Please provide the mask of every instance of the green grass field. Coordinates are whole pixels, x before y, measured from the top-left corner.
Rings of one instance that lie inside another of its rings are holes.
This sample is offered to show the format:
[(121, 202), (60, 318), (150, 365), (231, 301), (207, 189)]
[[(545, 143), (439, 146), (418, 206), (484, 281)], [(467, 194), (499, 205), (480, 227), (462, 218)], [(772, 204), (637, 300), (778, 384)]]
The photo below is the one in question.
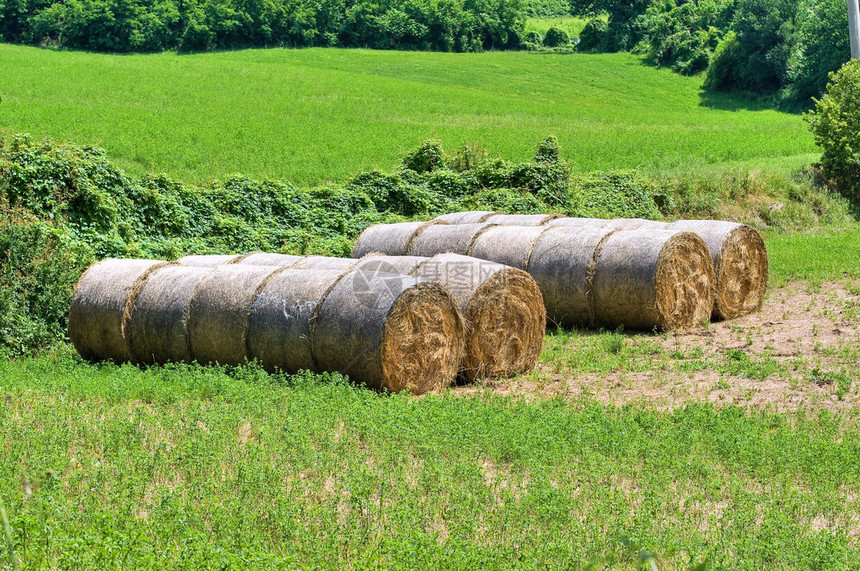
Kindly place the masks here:
[(578, 37), (588, 21), (587, 19), (578, 17), (556, 17), (552, 18), (528, 18), (526, 24), (526, 32), (535, 31), (545, 36), (547, 30), (551, 27), (556, 27), (566, 31), (571, 38)]
[(491, 155), (518, 161), (529, 160), (542, 137), (555, 133), (578, 171), (637, 168), (656, 176), (736, 167), (794, 169), (816, 159), (814, 143), (800, 116), (782, 113), (740, 99), (702, 94), (701, 80), (643, 66), (637, 58), (626, 54), (561, 56), (524, 53), (446, 54), (323, 49), (293, 50), (258, 50), (196, 55), (97, 55), (0, 44), (0, 125), (8, 131), (102, 145), (119, 165), (133, 173), (166, 172), (185, 180), (202, 181), (236, 172), (312, 184), (375, 168), (392, 169), (404, 153), (430, 137), (439, 137), (450, 151), (465, 143), (480, 142)]

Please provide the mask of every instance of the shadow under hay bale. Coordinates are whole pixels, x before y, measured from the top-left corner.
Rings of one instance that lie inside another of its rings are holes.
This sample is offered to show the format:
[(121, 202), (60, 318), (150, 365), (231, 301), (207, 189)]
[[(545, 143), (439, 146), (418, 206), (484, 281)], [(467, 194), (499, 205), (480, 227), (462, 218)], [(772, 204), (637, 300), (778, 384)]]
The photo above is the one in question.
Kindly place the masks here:
[(124, 336), (124, 329), (131, 309), (130, 302), (142, 284), (150, 274), (169, 263), (151, 260), (106, 259), (90, 267), (82, 276), (75, 287), (70, 306), (68, 320), (69, 337), (78, 352), (85, 360), (111, 360), (122, 362), (130, 359)]
[(160, 268), (147, 279), (134, 301), (125, 331), (129, 353), (134, 362), (144, 364), (175, 362), (191, 362), (193, 358), (191, 351), (188, 324), (191, 300), (198, 283), (215, 268), (173, 265)]
[(447, 223), (439, 220), (432, 220), (428, 222), (409, 222), (393, 224), (380, 224), (371, 226), (365, 229), (360, 236), (353, 251), (353, 258), (360, 258), (372, 253), (379, 253), (389, 255), (407, 255), (413, 242), (426, 229), (436, 225), (447, 225)]
[(259, 360), (268, 371), (278, 370), (293, 373), (303, 369), (319, 372), (320, 368), (314, 360), (311, 344), (312, 324), (319, 305), (327, 293), (345, 273), (337, 270), (306, 270), (286, 269), (272, 277), (265, 285), (254, 303), (249, 323), (248, 344), (251, 356)]
[(455, 301), (442, 286), (412, 277), (357, 270), (341, 278), (326, 296), (320, 306), (314, 322), (311, 340), (314, 358), (321, 369), (340, 372), (349, 375), (351, 379), (374, 388), (382, 388), (395, 392), (406, 390), (418, 394), (445, 387), (454, 379), (462, 359), (464, 325)]
[(761, 304), (766, 292), (769, 273), (769, 263), (765, 244), (759, 233), (749, 226), (730, 222), (701, 220), (676, 221), (668, 226), (673, 230), (694, 232), (705, 241), (712, 256), (716, 278), (714, 313), (716, 317), (726, 319), (745, 315), (757, 309)]
[(423, 256), (430, 257), (444, 253), (454, 253), (464, 255), (468, 255), (476, 238), (493, 225), (485, 224), (461, 224), (459, 225), (436, 225), (426, 228), (412, 240), (408, 251), (402, 253), (413, 256)]
[(503, 213), (492, 211), (464, 211), (437, 216), (434, 220), (442, 221), (451, 224), (472, 224), (485, 222), (489, 217)]
[(199, 362), (215, 362), (225, 365), (240, 365), (248, 360), (247, 337), (248, 324), (253, 304), (268, 279), (283, 269), (267, 266), (249, 266), (232, 264), (217, 267), (198, 283), (191, 300), (188, 323), (192, 357)]

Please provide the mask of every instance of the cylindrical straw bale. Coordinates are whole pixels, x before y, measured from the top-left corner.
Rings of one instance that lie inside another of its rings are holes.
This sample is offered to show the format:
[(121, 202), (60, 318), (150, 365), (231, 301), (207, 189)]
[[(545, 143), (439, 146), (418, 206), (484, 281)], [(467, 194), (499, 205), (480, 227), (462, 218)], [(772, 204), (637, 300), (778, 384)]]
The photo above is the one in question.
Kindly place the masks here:
[(287, 269), (276, 274), (266, 283), (253, 305), (249, 324), (248, 341), (251, 356), (259, 360), (266, 369), (272, 371), (278, 369), (291, 374), (303, 369), (315, 371), (320, 370), (314, 361), (311, 344), (311, 330), (313, 318), (326, 294), (344, 273), (336, 270), (303, 270)]
[(548, 228), (543, 227), (497, 226), (484, 230), (475, 240), (469, 256), (489, 260), (515, 268), (526, 270), (535, 245), (538, 239)]
[(275, 273), (284, 269), (267, 266), (250, 266), (233, 264), (217, 267), (199, 282), (191, 300), (188, 324), (192, 357), (200, 362), (217, 362), (224, 365), (239, 365), (248, 359), (247, 338), (248, 324), (253, 303), (268, 279)]
[(547, 311), (549, 319), (555, 323), (567, 326), (592, 325), (595, 320), (593, 290), (591, 286), (594, 253), (606, 234), (598, 226), (579, 229), (572, 227), (553, 227), (546, 230), (539, 238), (534, 247), (527, 270), (539, 285)]
[(576, 229), (598, 229), (603, 227), (609, 220), (605, 219), (572, 217), (560, 217), (548, 221), (542, 226), (551, 227), (568, 227)]
[(469, 381), (481, 377), (497, 377), (528, 372), (534, 367), (541, 351), (545, 328), (546, 314), (540, 291), (533, 279), (524, 271), (484, 260), (455, 254), (440, 254), (417, 266), (411, 274), (445, 286), (458, 303), (467, 325), (462, 373)]
[(207, 267), (211, 268), (223, 265), (234, 264), (240, 262), (245, 256), (244, 254), (240, 255), (229, 254), (231, 255), (189, 255), (176, 260), (179, 264), (186, 266), (199, 267)]
[(620, 218), (618, 219), (609, 219), (601, 228), (606, 231), (617, 230), (636, 230), (645, 229), (664, 230), (668, 228), (668, 224), (663, 222), (649, 220), (636, 218)]
[(489, 217), (481, 222), (511, 226), (541, 226), (551, 221), (560, 217), (560, 215), (549, 215), (545, 214), (525, 215), (498, 214)]
[(414, 256), (425, 256), (430, 257), (442, 253), (455, 253), (463, 255), (468, 255), (472, 248), (473, 242), (478, 236), (493, 225), (481, 224), (461, 224), (459, 225), (440, 225), (428, 227), (414, 239), (407, 254)]
[(756, 230), (746, 225), (722, 221), (686, 220), (672, 223), (669, 228), (679, 231), (691, 231), (700, 236), (706, 243), (712, 256), (716, 278), (714, 313), (717, 318), (730, 318), (747, 314), (759, 307), (766, 292), (769, 271), (767, 251), (763, 240)]
[(84, 358), (89, 360), (110, 359), (119, 362), (130, 360), (125, 340), (124, 330), (134, 297), (150, 274), (168, 263), (151, 260), (127, 259), (106, 259), (91, 266), (82, 276), (75, 287), (69, 311), (68, 322), (69, 336), (78, 353)]
[(412, 277), (357, 270), (340, 279), (321, 304), (313, 327), (312, 344), (315, 360), (322, 370), (338, 371), (348, 375), (354, 381), (376, 388), (384, 388), (394, 392), (405, 390), (418, 394), (447, 386), (457, 373), (462, 356), (464, 325), (455, 301), (442, 286)]
[(175, 265), (161, 268), (152, 275), (143, 286), (133, 305), (126, 328), (126, 339), (131, 357), (135, 363), (164, 363), (173, 361), (192, 362), (188, 324), (191, 299), (198, 283), (214, 269), (205, 267), (194, 267)]
[(710, 253), (702, 239), (692, 232), (678, 232), (671, 230), (643, 230), (609, 232), (595, 253), (593, 285), (595, 314), (597, 322), (612, 327), (620, 325), (634, 329), (650, 329), (657, 327), (668, 329), (690, 329), (701, 325), (708, 320), (713, 306), (714, 272)]
[(392, 224), (382, 224), (371, 226), (365, 229), (360, 236), (353, 251), (353, 258), (360, 258), (371, 253), (377, 253), (389, 255), (406, 255), (414, 239), (428, 228), (437, 225), (445, 225), (449, 223), (439, 220), (432, 220), (428, 222), (411, 222)]
[(359, 261), (352, 258), (343, 258), (320, 256), (308, 256), (298, 261), (290, 267), (293, 269), (324, 270), (337, 270), (344, 272), (351, 270)]
[(465, 211), (446, 214), (436, 217), (435, 220), (443, 221), (450, 224), (468, 224), (481, 223), (491, 216), (499, 214), (502, 214), (494, 211)]
[(418, 265), (426, 261), (428, 257), (412, 256), (390, 256), (371, 254), (360, 259), (355, 269), (367, 272), (389, 273), (405, 275), (409, 275)]
[(254, 252), (247, 255), (236, 263), (242, 265), (270, 266), (287, 268), (304, 259), (304, 256), (299, 256), (274, 253)]

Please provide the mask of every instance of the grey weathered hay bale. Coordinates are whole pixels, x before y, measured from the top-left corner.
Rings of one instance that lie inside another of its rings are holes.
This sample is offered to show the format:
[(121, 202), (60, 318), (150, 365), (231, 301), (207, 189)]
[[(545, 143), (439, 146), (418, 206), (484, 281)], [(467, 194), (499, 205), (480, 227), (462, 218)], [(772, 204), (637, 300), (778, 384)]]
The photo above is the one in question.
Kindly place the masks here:
[(248, 324), (253, 304), (268, 279), (284, 268), (232, 264), (217, 267), (197, 284), (190, 305), (188, 325), (192, 357), (199, 362), (217, 362), (224, 365), (239, 365), (248, 359), (247, 338)]
[(175, 261), (183, 266), (200, 267), (207, 267), (211, 268), (223, 265), (234, 264), (240, 262), (245, 256), (244, 254), (238, 255), (231, 254), (229, 255), (190, 255), (181, 258)]
[(478, 258), (489, 260), (515, 268), (526, 270), (534, 247), (538, 239), (548, 228), (542, 227), (496, 226), (485, 230), (475, 240), (469, 255)]
[(669, 226), (673, 230), (694, 232), (705, 241), (712, 256), (716, 278), (714, 313), (717, 318), (730, 318), (747, 314), (759, 307), (766, 292), (769, 272), (767, 251), (763, 240), (756, 230), (746, 225), (720, 221), (695, 220), (676, 221)]
[(368, 227), (360, 236), (353, 251), (353, 258), (360, 258), (371, 253), (378, 253), (390, 255), (407, 255), (413, 240), (428, 228), (437, 225), (447, 225), (446, 221), (432, 220), (428, 222), (411, 222), (392, 224), (381, 224)]
[(466, 211), (462, 212), (458, 212), (442, 215), (435, 218), (437, 220), (452, 224), (472, 224), (485, 222), (487, 218), (494, 215), (501, 214), (493, 211)]
[(713, 296), (713, 267), (703, 242), (695, 234), (661, 230), (606, 231), (600, 228), (588, 227), (580, 229), (562, 227), (549, 229), (539, 240), (534, 250), (528, 270), (541, 289), (550, 319), (558, 323), (571, 326), (597, 324), (613, 327), (621, 325), (634, 329), (651, 329), (655, 327), (674, 329), (687, 329), (700, 325), (710, 312), (706, 308)]
[(359, 261), (352, 258), (344, 258), (320, 256), (309, 256), (303, 258), (292, 265), (291, 269), (329, 270), (337, 270), (344, 272), (351, 270)]
[(194, 267), (175, 265), (158, 269), (146, 281), (135, 300), (126, 327), (126, 340), (132, 360), (138, 363), (164, 363), (173, 361), (192, 362), (188, 324), (191, 300), (197, 284), (214, 269), (205, 267)]
[(368, 272), (391, 273), (403, 275), (408, 275), (420, 264), (426, 261), (429, 258), (418, 256), (390, 256), (375, 254), (370, 254), (360, 259), (354, 268)]
[(497, 214), (480, 221), (485, 223), (512, 226), (542, 226), (553, 220), (562, 217), (559, 215), (549, 215), (545, 214), (523, 215)]
[(420, 264), (412, 271), (412, 275), (440, 284), (454, 296), (466, 321), (465, 351), (461, 373), (470, 381), (480, 377), (497, 377), (526, 373), (534, 367), (541, 351), (545, 328), (546, 313), (539, 288), (532, 278), (524, 271), (484, 260), (455, 254), (440, 254)]
[(353, 381), (396, 392), (408, 390), (414, 394), (420, 394), (449, 385), (458, 371), (462, 355), (464, 326), (455, 301), (442, 286), (412, 277), (357, 270), (340, 279), (321, 304), (313, 326), (312, 345), (315, 360), (321, 369), (346, 373)]
[(294, 373), (302, 369), (320, 371), (313, 357), (311, 342), (311, 328), (319, 306), (327, 293), (345, 273), (335, 270), (304, 270), (286, 269), (270, 278), (254, 302), (249, 322), (248, 343), (251, 357), (258, 359), (268, 371), (279, 369), (285, 372)]
[(622, 218), (620, 219), (610, 219), (601, 228), (606, 231), (613, 230), (636, 230), (645, 229), (664, 230), (668, 228), (668, 224), (663, 222), (649, 220), (636, 218)]
[(276, 267), (291, 267), (296, 263), (304, 259), (304, 256), (298, 256), (274, 253), (254, 252), (249, 254), (235, 263), (243, 265), (271, 266)]
[(620, 325), (634, 329), (650, 329), (657, 327), (668, 329), (690, 329), (701, 325), (709, 319), (713, 305), (714, 271), (710, 253), (702, 239), (692, 232), (642, 229), (609, 233), (598, 247), (594, 260), (593, 289), (596, 322), (612, 327)]
[(92, 360), (111, 359), (117, 362), (128, 361), (130, 357), (125, 341), (124, 330), (134, 297), (150, 274), (169, 263), (152, 260), (126, 259), (106, 259), (91, 266), (82, 276), (75, 287), (70, 306), (68, 320), (69, 337), (78, 352), (83, 358)]
[(576, 229), (598, 229), (603, 227), (609, 220), (605, 219), (573, 217), (560, 217), (548, 221), (542, 226), (551, 227), (570, 227)]
[(415, 237), (410, 246), (408, 251), (403, 253), (410, 255), (431, 257), (441, 253), (455, 253), (463, 255), (468, 255), (476, 238), (483, 232), (493, 226), (485, 224), (461, 224), (459, 225), (439, 225), (428, 227)]

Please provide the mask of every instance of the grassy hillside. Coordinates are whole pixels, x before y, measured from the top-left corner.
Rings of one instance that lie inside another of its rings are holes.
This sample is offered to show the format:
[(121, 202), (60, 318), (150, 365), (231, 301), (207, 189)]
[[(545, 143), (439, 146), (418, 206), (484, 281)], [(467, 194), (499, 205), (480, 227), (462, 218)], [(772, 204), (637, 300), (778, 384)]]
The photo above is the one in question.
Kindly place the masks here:
[(451, 54), (322, 49), (294, 50), (257, 50), (195, 55), (101, 55), (0, 45), (0, 124), (10, 132), (28, 132), (36, 136), (101, 144), (120, 165), (134, 174), (163, 171), (187, 180), (205, 181), (232, 172), (287, 179), (304, 185), (336, 179), (375, 167), (391, 169), (403, 153), (429, 137), (439, 137), (449, 150), (473, 141), (511, 161), (532, 155), (536, 142), (555, 133), (578, 171), (640, 167), (648, 174), (662, 175), (739, 165), (790, 169), (815, 159), (815, 146), (800, 117), (755, 107), (737, 99), (703, 96), (700, 80), (644, 66), (629, 54), (556, 56), (517, 53)]

